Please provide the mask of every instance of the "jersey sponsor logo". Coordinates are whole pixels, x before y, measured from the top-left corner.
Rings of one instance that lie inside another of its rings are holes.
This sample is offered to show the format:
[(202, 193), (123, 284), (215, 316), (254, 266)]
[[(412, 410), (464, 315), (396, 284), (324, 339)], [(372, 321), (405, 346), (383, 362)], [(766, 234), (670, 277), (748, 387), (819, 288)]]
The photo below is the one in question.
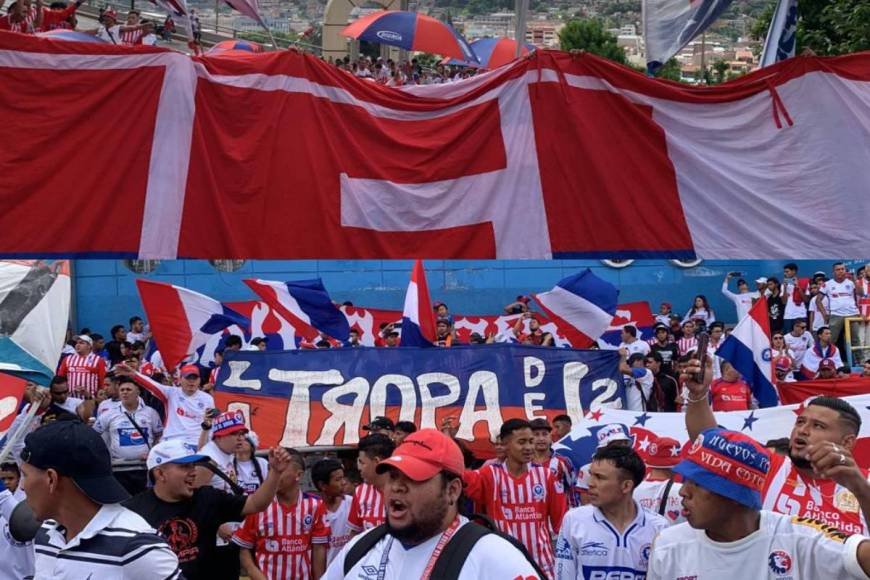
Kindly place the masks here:
[(584, 556), (607, 556), (609, 552), (609, 548), (604, 543), (595, 541), (584, 543), (581, 547), (580, 553)]
[(704, 438), (703, 434), (699, 434), (693, 443), (689, 451), (689, 454), (694, 454), (703, 446), (704, 442)]
[(769, 554), (768, 563), (770, 570), (777, 575), (785, 575), (792, 569), (792, 560), (790, 554), (783, 550), (775, 550)]
[(532, 490), (534, 499), (537, 500), (544, 500), (544, 488), (542, 484), (539, 483), (534, 485)]
[(144, 427), (141, 434), (136, 428), (118, 428), (119, 442), (119, 446), (124, 447), (145, 445), (148, 430)]
[(512, 520), (513, 518), (513, 510), (510, 508), (502, 506), (502, 513), (504, 518), (508, 520)]
[(640, 571), (623, 567), (611, 567), (607, 566), (601, 567), (597, 567), (583, 566), (583, 571), (585, 580), (645, 580), (646, 576), (646, 571)]
[(570, 545), (566, 538), (560, 536), (556, 544), (555, 551), (555, 555), (556, 559), (573, 560), (573, 554), (571, 550)]
[(849, 535), (837, 529), (815, 519), (806, 517), (794, 516), (791, 519), (792, 523), (813, 528), (821, 532), (829, 539), (843, 543), (848, 539)]

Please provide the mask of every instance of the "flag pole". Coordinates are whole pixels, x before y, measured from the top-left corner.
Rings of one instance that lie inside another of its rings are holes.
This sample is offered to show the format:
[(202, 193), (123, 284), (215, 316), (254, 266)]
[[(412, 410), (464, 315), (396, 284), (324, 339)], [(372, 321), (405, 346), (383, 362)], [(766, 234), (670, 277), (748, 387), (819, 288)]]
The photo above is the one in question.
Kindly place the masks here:
[(516, 0), (515, 5), (515, 9), (517, 17), (515, 34), (516, 48), (515, 58), (519, 59), (522, 54), (522, 48), (525, 42), (526, 28), (526, 20), (528, 8), (528, 0)]

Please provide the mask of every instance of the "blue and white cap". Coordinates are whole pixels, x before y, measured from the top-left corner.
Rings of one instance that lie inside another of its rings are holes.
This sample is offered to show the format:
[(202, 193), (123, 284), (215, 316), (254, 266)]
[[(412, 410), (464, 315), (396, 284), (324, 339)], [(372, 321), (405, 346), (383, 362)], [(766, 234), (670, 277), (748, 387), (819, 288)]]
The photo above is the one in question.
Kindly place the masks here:
[(162, 465), (171, 463), (180, 464), (208, 462), (208, 456), (200, 454), (192, 453), (189, 447), (180, 439), (165, 440), (152, 447), (147, 457), (146, 466), (149, 471), (154, 468)]

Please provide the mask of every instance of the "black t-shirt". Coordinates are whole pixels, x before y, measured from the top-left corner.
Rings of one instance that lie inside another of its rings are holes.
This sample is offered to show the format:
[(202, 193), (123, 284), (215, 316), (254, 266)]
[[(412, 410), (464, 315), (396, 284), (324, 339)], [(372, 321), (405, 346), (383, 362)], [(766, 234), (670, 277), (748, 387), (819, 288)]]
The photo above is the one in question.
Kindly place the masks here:
[(248, 496), (234, 496), (207, 485), (195, 490), (193, 497), (184, 501), (171, 503), (159, 499), (151, 489), (126, 501), (123, 505), (142, 516), (162, 536), (177, 555), (182, 570), (187, 580), (214, 579), (223, 577), (220, 570), (214, 570), (217, 529), (224, 523), (243, 520), (242, 512)]
[(658, 353), (662, 359), (661, 369), (667, 373), (674, 374), (675, 365), (679, 355), (677, 347), (675, 343), (667, 343), (663, 346), (655, 342), (650, 347), (651, 352)]

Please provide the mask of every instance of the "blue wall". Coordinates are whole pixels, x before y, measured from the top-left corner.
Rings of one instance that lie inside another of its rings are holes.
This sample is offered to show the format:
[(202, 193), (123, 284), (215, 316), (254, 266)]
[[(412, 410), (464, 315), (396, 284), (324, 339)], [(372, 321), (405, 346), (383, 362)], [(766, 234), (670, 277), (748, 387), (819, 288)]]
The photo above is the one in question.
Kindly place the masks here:
[[(681, 314), (688, 309), (695, 294), (705, 294), (722, 320), (733, 323), (735, 316), (734, 306), (719, 292), (723, 277), (727, 271), (743, 271), (750, 277), (773, 275), (781, 278), (783, 261), (706, 261), (694, 268), (678, 268), (667, 261), (639, 260), (624, 269), (613, 269), (595, 260), (518, 261), (502, 260), (480, 261), (450, 261), (433, 260), (425, 262), (432, 299), (446, 301), (452, 312), (466, 314), (496, 314), (518, 295), (547, 290), (564, 277), (588, 267), (620, 288), (620, 302), (648, 300), (655, 311), (661, 301), (670, 301)], [(346, 261), (248, 261), (235, 273), (219, 272), (206, 260), (162, 261), (156, 271), (143, 277), (189, 288), (223, 301), (249, 300), (256, 298), (241, 279), (252, 277), (281, 280), (321, 277), (335, 301), (349, 300), (360, 306), (401, 309), (413, 261), (366, 260)], [(76, 260), (74, 266), (75, 328), (88, 327), (107, 336), (111, 325), (127, 322), (132, 314), (144, 315), (135, 286), (135, 279), (140, 276), (131, 272), (121, 260)], [(800, 275), (807, 276), (817, 269), (829, 272), (833, 261), (800, 261)], [(848, 263), (854, 269), (864, 263)]]

